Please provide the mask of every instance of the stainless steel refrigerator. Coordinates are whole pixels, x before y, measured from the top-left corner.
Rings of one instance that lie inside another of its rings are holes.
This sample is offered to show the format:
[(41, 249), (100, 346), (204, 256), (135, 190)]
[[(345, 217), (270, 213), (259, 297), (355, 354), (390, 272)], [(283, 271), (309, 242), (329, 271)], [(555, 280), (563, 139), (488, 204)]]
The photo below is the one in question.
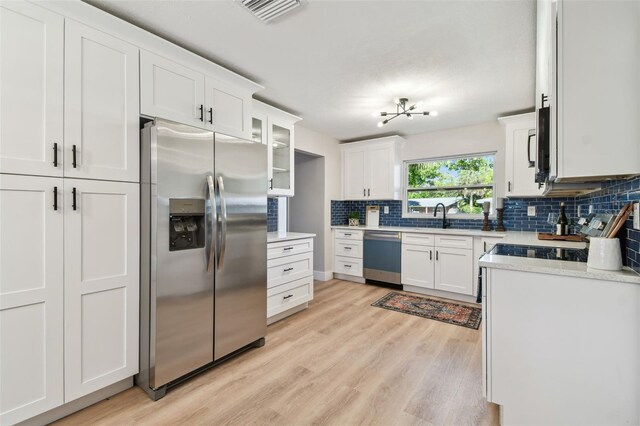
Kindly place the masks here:
[(162, 398), (168, 387), (244, 348), (263, 345), (266, 332), (266, 278), (267, 151), (265, 145), (155, 118), (142, 129), (141, 182), (141, 322), (140, 372), (135, 381), (155, 400)]

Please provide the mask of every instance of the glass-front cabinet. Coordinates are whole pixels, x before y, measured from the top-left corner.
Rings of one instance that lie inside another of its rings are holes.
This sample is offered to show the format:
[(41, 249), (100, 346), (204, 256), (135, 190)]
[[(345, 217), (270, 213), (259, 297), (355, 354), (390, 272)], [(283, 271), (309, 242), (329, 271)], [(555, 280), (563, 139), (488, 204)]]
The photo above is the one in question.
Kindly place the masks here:
[(258, 101), (253, 100), (254, 111), (252, 123), (252, 139), (268, 145), (268, 196), (294, 196), (294, 125), (300, 118)]

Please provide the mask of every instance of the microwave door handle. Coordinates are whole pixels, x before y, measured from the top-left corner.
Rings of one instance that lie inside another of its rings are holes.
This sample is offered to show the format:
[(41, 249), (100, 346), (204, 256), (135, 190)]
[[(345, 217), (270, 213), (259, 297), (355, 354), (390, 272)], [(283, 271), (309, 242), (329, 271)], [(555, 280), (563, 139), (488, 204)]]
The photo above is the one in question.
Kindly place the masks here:
[(218, 269), (222, 267), (224, 259), (226, 248), (227, 222), (227, 211), (225, 195), (224, 184), (222, 176), (218, 176), (217, 180), (218, 184), (218, 190), (220, 202), (220, 207), (221, 211), (220, 216), (220, 225), (221, 223), (220, 232), (220, 247), (218, 260), (217, 265)]
[(215, 190), (213, 176), (209, 175), (207, 177), (207, 192), (206, 197), (209, 202), (210, 216), (208, 221), (207, 232), (206, 239), (209, 249), (207, 259), (207, 272), (213, 272), (215, 260), (215, 254), (217, 250), (216, 238), (214, 238), (214, 227), (217, 227), (217, 209), (215, 201)]
[(535, 162), (531, 160), (531, 142), (532, 138), (536, 137), (536, 133), (535, 130), (530, 130), (528, 136), (527, 151), (527, 155), (528, 167), (530, 168), (535, 167), (536, 163)]

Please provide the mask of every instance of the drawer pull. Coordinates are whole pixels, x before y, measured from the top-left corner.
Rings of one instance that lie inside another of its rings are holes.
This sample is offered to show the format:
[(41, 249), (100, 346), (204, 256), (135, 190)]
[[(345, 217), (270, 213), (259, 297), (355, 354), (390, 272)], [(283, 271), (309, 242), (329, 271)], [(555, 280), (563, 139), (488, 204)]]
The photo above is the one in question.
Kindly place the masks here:
[(288, 272), (293, 270), (295, 268), (291, 267), (290, 267), (285, 269), (284, 268), (283, 272)]
[(352, 234), (350, 233), (344, 233), (344, 236), (352, 236)]
[(286, 296), (283, 296), (283, 300), (289, 299), (290, 298), (294, 296), (291, 294), (290, 294)]
[(351, 268), (352, 266), (353, 265), (345, 264), (344, 267), (347, 268)]
[(283, 249), (284, 251), (288, 251), (294, 249), (294, 247), (284, 247)]
[(353, 248), (351, 247), (344, 247), (344, 250), (350, 250)]

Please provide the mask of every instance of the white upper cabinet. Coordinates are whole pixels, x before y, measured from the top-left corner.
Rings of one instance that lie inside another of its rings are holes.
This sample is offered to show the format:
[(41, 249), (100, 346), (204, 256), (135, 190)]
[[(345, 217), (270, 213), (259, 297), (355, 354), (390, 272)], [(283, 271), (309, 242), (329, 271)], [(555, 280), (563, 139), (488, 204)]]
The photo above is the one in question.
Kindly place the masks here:
[(63, 124), (63, 65), (64, 21), (63, 17), (33, 4), (24, 2), (0, 2), (0, 173), (53, 176), (62, 176)]
[(294, 168), (294, 125), (300, 118), (259, 101), (253, 100), (252, 125), (251, 140), (266, 142), (268, 146), (268, 196), (294, 196)]
[(203, 74), (155, 54), (142, 50), (140, 50), (140, 113), (152, 117), (160, 117), (177, 122), (200, 127), (204, 127), (205, 115), (204, 94), (205, 78)]
[(252, 95), (251, 91), (243, 90), (219, 79), (207, 76), (205, 79), (205, 90), (206, 122), (207, 127), (216, 132), (247, 139), (251, 139), (252, 133), (251, 111)]
[(65, 201), (64, 229), (65, 277), (64, 307), (65, 339), (65, 402), (71, 401), (138, 373), (139, 257), (139, 185), (134, 183), (109, 182), (86, 180), (65, 179), (64, 187)]
[(535, 125), (535, 113), (529, 113), (499, 119), (505, 130), (505, 196), (510, 197), (535, 197), (542, 196), (543, 190), (535, 181), (536, 142)]
[(343, 174), (343, 200), (357, 200), (370, 199), (374, 200), (393, 199), (401, 199), (401, 166), (399, 156), (400, 144), (405, 140), (398, 136), (393, 136), (358, 142), (346, 143), (341, 145)]
[(542, 94), (548, 96), (551, 116), (550, 179), (559, 182), (585, 182), (632, 176), (640, 173), (640, 144), (637, 139), (640, 132), (640, 77), (640, 57), (638, 53), (640, 1), (586, 1), (538, 0), (538, 33), (536, 105), (540, 107)]
[(0, 282), (0, 424), (13, 424), (63, 404), (63, 219), (62, 178), (4, 175), (0, 176)]
[(139, 86), (138, 48), (121, 40), (71, 20), (67, 20), (65, 31), (65, 177), (72, 177), (139, 182), (139, 108), (138, 104)]
[(140, 54), (140, 85), (141, 114), (153, 117), (160, 117), (232, 136), (248, 139), (252, 136), (251, 108), (253, 91), (249, 88), (231, 83), (221, 78), (213, 77), (152, 53), (142, 50)]

